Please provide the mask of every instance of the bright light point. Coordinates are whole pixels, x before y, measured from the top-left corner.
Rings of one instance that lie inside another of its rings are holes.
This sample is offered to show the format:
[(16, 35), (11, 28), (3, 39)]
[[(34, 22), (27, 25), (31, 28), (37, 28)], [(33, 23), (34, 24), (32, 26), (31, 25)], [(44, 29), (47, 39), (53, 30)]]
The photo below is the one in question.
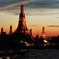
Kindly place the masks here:
[(47, 43), (47, 40), (42, 41), (46, 43)]
[(20, 41), (20, 43), (23, 43), (23, 41)]

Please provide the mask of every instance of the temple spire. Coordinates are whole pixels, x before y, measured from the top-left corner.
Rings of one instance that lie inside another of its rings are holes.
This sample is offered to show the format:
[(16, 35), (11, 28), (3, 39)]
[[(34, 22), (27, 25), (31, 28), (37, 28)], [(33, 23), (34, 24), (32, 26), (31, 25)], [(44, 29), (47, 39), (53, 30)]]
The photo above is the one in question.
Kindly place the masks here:
[(16, 31), (18, 32), (19, 30), (21, 32), (25, 30), (28, 30), (26, 24), (26, 19), (24, 11), (24, 6), (22, 1), (21, 9), (19, 17), (19, 21), (18, 26)]
[(10, 26), (10, 30), (9, 34), (12, 34), (12, 25)]
[(21, 3), (23, 6), (23, 1)]
[(45, 29), (43, 25), (42, 36), (42, 38), (45, 38)]
[(21, 10), (20, 17), (25, 17), (24, 10), (24, 6), (22, 1)]
[(47, 41), (45, 37), (45, 28), (43, 26), (42, 35), (43, 40), (44, 38), (43, 42), (47, 43)]
[(22, 1), (21, 8), (19, 16), (18, 26), (14, 33), (24, 34), (27, 35), (28, 38), (28, 36), (33, 39), (34, 42), (33, 36), (32, 38), (32, 29), (28, 30), (27, 26), (26, 25), (26, 19), (24, 11), (24, 6)]

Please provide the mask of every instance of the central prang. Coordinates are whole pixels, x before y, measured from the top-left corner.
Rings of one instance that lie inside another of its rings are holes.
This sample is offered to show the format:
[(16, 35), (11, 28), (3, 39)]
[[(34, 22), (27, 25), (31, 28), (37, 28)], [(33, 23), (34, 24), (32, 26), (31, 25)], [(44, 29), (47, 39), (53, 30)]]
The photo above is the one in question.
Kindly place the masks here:
[(24, 11), (24, 5), (22, 3), (21, 7), (20, 16), (19, 14), (19, 19), (18, 26), (15, 32), (13, 33), (25, 33), (27, 35), (32, 35), (32, 30), (30, 30), (32, 29), (28, 30), (26, 24), (26, 19)]

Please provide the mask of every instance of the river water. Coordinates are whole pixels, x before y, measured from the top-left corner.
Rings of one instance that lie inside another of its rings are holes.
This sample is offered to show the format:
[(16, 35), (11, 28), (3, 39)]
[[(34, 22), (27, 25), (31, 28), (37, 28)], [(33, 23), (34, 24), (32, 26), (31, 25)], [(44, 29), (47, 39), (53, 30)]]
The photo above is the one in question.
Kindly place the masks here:
[[(59, 59), (59, 49), (34, 49), (30, 51), (22, 56), (17, 56), (11, 57), (7, 57), (7, 59)], [(2, 59), (4, 58), (0, 58), (1, 59)]]

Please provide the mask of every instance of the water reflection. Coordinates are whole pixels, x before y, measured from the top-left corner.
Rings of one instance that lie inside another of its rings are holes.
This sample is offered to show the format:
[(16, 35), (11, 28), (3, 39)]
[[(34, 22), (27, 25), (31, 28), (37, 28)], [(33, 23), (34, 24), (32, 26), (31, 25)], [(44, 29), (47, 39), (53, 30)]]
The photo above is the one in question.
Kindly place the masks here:
[(46, 50), (43, 49), (39, 50), (41, 49), (37, 49), (33, 50), (29, 52), (22, 56), (18, 55), (8, 57), (4, 58), (6, 57), (2, 58), (4, 57), (0, 57), (0, 59), (59, 59), (59, 50), (53, 49), (49, 50), (51, 49), (44, 49)]

